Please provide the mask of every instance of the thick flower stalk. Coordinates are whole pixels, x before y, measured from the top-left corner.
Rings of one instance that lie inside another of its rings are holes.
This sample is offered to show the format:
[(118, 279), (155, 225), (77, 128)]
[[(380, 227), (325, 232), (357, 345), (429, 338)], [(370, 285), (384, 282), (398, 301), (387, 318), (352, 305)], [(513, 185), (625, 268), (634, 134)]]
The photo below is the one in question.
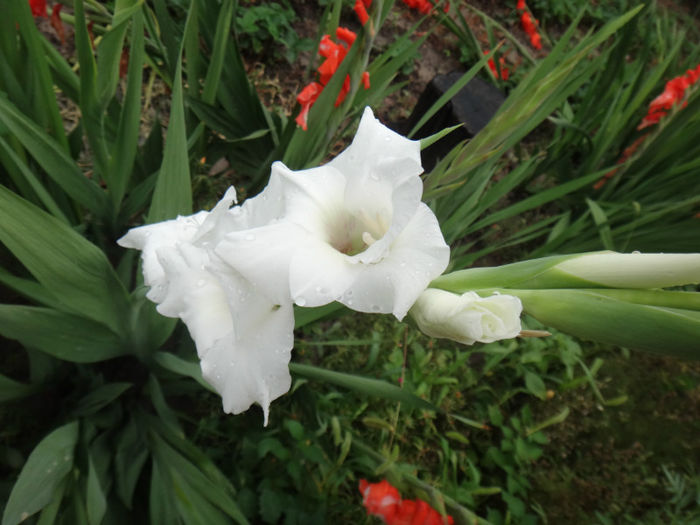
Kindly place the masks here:
[(213, 210), (132, 229), (118, 241), (121, 246), (142, 250), (144, 284), (149, 287), (147, 295), (163, 316), (182, 318), (195, 342), (204, 378), (221, 394), (225, 412), (240, 413), (256, 402), (263, 408), (266, 422), (270, 402), (289, 390), (291, 380), (288, 369), (293, 341), (293, 302), (301, 306), (320, 306), (337, 300), (356, 311), (394, 314), (400, 320), (432, 280), (444, 271), (450, 255), (433, 212), (421, 202), (422, 188), (419, 142), (406, 139), (383, 126), (367, 108), (352, 145), (327, 165), (294, 173), (281, 163), (274, 163), (268, 186), (257, 196), (231, 208), (236, 194), (231, 187)]
[(691, 358), (700, 358), (700, 293), (685, 291), (665, 291), (664, 288), (700, 283), (700, 254), (621, 254), (612, 252), (557, 256), (521, 262), (494, 268), (477, 268), (455, 272), (442, 276), (434, 281), (431, 286), (456, 293), (475, 291), (483, 297), (495, 292), (517, 296), (522, 302), (524, 312), (536, 318), (544, 324), (582, 338), (615, 344), (622, 346)]
[(422, 500), (408, 500), (402, 499), (397, 489), (390, 484), (386, 479), (376, 483), (370, 483), (362, 478), (359, 483), (359, 489), (363, 499), (363, 503), (368, 514), (381, 518), (388, 525), (441, 525), (445, 524), (452, 525), (455, 520), (450, 516), (442, 516), (426, 502)]

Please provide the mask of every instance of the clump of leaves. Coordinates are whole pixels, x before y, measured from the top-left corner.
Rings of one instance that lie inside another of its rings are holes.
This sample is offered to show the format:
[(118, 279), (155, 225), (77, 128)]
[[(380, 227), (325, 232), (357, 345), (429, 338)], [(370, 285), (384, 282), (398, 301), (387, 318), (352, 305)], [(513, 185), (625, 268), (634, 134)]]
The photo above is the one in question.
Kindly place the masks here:
[[(248, 1), (246, 5), (240, 6), (235, 18), (235, 26), (241, 47), (256, 54), (260, 54), (271, 48), (274, 57), (284, 57), (291, 65), (296, 59), (300, 52), (313, 49), (313, 41), (308, 38), (301, 38), (298, 33), (292, 26), (292, 21), (296, 18), (296, 14), (287, 1), (279, 2), (268, 2), (257, 4)], [(270, 47), (271, 42), (280, 45)]]

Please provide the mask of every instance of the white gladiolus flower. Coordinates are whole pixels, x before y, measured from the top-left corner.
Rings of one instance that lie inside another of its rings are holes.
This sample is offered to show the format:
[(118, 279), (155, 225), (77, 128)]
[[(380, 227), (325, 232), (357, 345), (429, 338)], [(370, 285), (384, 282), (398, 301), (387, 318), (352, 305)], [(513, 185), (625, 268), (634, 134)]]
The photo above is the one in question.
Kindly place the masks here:
[(332, 161), (321, 167), (294, 172), (279, 162), (273, 164), (270, 184), (280, 188), (282, 210), (278, 220), (256, 228), (229, 233), (216, 247), (215, 252), (259, 289), (269, 293), (286, 283), (288, 297), (301, 306), (318, 306), (338, 301), (357, 311), (394, 314), (400, 320), (430, 282), (444, 271), (449, 259), (449, 251), (433, 212), (421, 201), (422, 189), (419, 142), (406, 139), (382, 125), (366, 107), (353, 143)]
[(700, 283), (700, 254), (646, 254), (638, 253), (624, 254), (613, 252), (602, 252), (575, 256), (558, 264), (554, 268), (558, 271), (588, 281), (598, 286), (617, 288), (660, 288)]
[(429, 288), (422, 293), (410, 311), (419, 328), (427, 335), (438, 338), (445, 338), (469, 345), (478, 342), (487, 343), (516, 337), (521, 331), (520, 315), (522, 311), (522, 305), (519, 298), (508, 295), (493, 295), (484, 299), (474, 292), (467, 292), (461, 295), (439, 289)]
[(162, 315), (182, 318), (196, 344), (204, 378), (222, 395), (224, 411), (236, 414), (246, 410), (254, 402), (263, 408), (266, 425), (270, 402), (288, 391), (292, 381), (288, 369), (293, 343), (293, 310), (285, 289), (280, 293), (262, 294), (234, 269), (222, 262), (212, 250), (226, 233), (274, 221), (278, 209), (276, 189), (272, 184), (264, 193), (240, 206), (228, 209), (235, 198), (235, 192), (231, 187), (213, 210), (133, 229), (118, 241), (121, 246), (142, 250), (144, 281), (150, 288), (146, 296), (157, 304), (157, 309)]

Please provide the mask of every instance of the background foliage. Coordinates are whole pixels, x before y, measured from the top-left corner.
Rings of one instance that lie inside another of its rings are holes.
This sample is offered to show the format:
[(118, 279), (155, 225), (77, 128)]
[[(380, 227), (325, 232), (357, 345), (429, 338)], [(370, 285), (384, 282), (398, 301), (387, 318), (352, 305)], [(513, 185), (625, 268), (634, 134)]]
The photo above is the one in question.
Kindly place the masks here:
[[(700, 367), (578, 341), (558, 332), (546, 339), (522, 339), (467, 348), (428, 339), (412, 327), (384, 317), (357, 317), (337, 308), (299, 312), (291, 393), (273, 404), (271, 425), (263, 429), (257, 409), (235, 417), (222, 415), (218, 397), (202, 382), (192, 343), (183, 326), (156, 314), (140, 281), (135, 253), (119, 249), (114, 241), (131, 226), (190, 213), (194, 203), (211, 203), (230, 182), (246, 196), (264, 187), (270, 163), (281, 158), (294, 169), (318, 164), (351, 133), (362, 108), (396, 93), (421, 44), (444, 23), (467, 50), (475, 38), (461, 3), (421, 20), (399, 4), (374, 0), (371, 21), (310, 113), (307, 133), (296, 127), (291, 108), (268, 107), (249, 78), (245, 59), (271, 45), (288, 62), (353, 15), (343, 1), (322, 2), (316, 12), (319, 32), (307, 41), (295, 37), (288, 4), (153, 0), (75, 1), (60, 16), (74, 30), (73, 46), (60, 52), (38, 28), (27, 3), (14, 1), (0, 21), (0, 282), (1, 286), (0, 465), (4, 525), (29, 518), (38, 523), (123, 523), (132, 519), (163, 523), (369, 523), (360, 504), (357, 479), (386, 477), (405, 493), (424, 498), (462, 523), (691, 523), (699, 519), (700, 485), (697, 450)], [(453, 249), (452, 267), (508, 262), (533, 256), (607, 248), (625, 251), (693, 251), (700, 236), (699, 95), (691, 90), (686, 107), (671, 113), (601, 191), (592, 188), (640, 134), (635, 128), (667, 80), (699, 62), (696, 29), (653, 5), (627, 12), (627, 1), (575, 13), (576, 4), (530, 1), (554, 45), (539, 56), (513, 43), (527, 59), (507, 88), (509, 97), (488, 126), (468, 144), (455, 147), (425, 178), (426, 194)], [(376, 37), (395, 11), (416, 18), (411, 30), (381, 41)], [(346, 101), (335, 108), (335, 95), (348, 72), (354, 84)], [(478, 52), (459, 85), (480, 73), (488, 58)], [(479, 15), (496, 40), (509, 23)], [(359, 89), (360, 72), (370, 71), (371, 89)]]

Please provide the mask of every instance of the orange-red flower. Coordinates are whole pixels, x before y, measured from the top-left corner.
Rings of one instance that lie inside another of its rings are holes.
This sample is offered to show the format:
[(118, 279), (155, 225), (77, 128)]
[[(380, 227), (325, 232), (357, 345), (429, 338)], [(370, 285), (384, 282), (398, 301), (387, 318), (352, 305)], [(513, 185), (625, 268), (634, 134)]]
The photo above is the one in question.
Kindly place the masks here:
[[(499, 59), (500, 75), (495, 63), (493, 57), (488, 60), (488, 66), (491, 72), (495, 78), (500, 78), (505, 81), (507, 81), (509, 77), (510, 71), (509, 69), (505, 67), (505, 59), (502, 55)], [(490, 51), (486, 49), (483, 53), (484, 55), (488, 55)]]
[(403, 0), (403, 3), (412, 9), (416, 9), (423, 14), (428, 14), (433, 9), (433, 5), (430, 1), (426, 0)]
[(368, 514), (380, 517), (388, 525), (442, 525), (446, 523), (451, 525), (455, 522), (451, 516), (443, 517), (424, 500), (402, 500), (397, 489), (384, 480), (378, 483), (370, 483), (362, 478), (359, 483), (359, 489), (363, 497), (363, 502)]
[(34, 17), (43, 17), (48, 18), (46, 0), (29, 0), (31, 10)]
[(361, 0), (356, 0), (354, 6), (354, 10), (362, 26), (364, 26), (368, 20), (369, 16), (367, 12), (365, 3)]
[(303, 88), (297, 97), (297, 102), (303, 107), (296, 118), (296, 122), (303, 130), (307, 130), (307, 121), (309, 110), (320, 94), (324, 86), (316, 82), (312, 82)]
[[(297, 124), (307, 131), (308, 112), (317, 99), (323, 89), (334, 75), (356, 39), (356, 33), (344, 27), (337, 27), (336, 36), (339, 42), (333, 41), (329, 35), (324, 35), (319, 44), (319, 54), (326, 59), (318, 68), (319, 82), (310, 82), (296, 98), (302, 108), (296, 119)], [(351, 87), (350, 75), (346, 75), (335, 102), (336, 107), (342, 103), (349, 92)], [(369, 89), (369, 72), (363, 72), (362, 81), (365, 89)], [(371, 4), (371, 0), (357, 0), (363, 7)]]
[(60, 40), (63, 45), (66, 41), (65, 37), (65, 33), (61, 18), (60, 17), (60, 12), (63, 6), (62, 4), (58, 3), (53, 6), (50, 20), (51, 24)]
[(538, 21), (531, 16), (526, 5), (525, 0), (518, 0), (516, 7), (517, 10), (522, 11), (520, 18), (522, 27), (529, 37), (532, 47), (539, 50), (542, 49), (541, 36), (537, 30)]
[[(639, 125), (637, 129), (642, 129), (657, 123), (663, 118), (672, 107), (682, 101), (685, 95), (686, 90), (700, 79), (700, 63), (695, 69), (687, 70), (685, 74), (674, 78), (666, 83), (664, 91), (651, 102), (647, 114)], [(684, 106), (687, 103), (683, 101)]]

